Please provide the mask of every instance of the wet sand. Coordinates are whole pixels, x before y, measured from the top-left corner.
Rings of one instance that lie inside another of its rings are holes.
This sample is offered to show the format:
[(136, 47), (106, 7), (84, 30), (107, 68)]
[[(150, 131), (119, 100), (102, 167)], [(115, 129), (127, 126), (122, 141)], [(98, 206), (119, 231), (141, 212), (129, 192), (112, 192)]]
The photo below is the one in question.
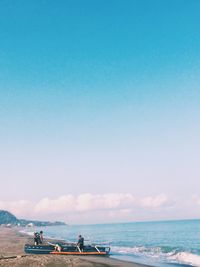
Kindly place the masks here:
[(25, 243), (33, 243), (32, 239), (30, 236), (20, 233), (14, 228), (10, 228), (0, 227), (0, 266), (7, 267), (59, 267), (104, 267), (113, 266), (118, 267), (122, 266), (127, 267), (146, 267), (144, 265), (112, 259), (108, 257), (88, 256), (76, 256), (54, 255), (37, 255), (25, 254), (23, 249)]

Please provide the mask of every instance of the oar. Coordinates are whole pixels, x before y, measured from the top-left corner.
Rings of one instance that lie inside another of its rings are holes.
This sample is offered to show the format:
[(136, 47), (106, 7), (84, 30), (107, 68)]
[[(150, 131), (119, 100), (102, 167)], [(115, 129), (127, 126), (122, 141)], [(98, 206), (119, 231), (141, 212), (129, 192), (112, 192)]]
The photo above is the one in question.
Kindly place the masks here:
[(77, 247), (80, 253), (82, 252), (77, 244)]
[(95, 246), (96, 250), (100, 253), (100, 250), (96, 247), (98, 246)]

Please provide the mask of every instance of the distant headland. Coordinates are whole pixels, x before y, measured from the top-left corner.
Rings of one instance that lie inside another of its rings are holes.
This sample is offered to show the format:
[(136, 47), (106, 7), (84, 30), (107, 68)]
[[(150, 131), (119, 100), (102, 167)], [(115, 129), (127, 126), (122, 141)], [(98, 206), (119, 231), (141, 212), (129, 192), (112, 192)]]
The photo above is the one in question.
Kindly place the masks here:
[(38, 227), (45, 226), (51, 226), (66, 225), (66, 223), (58, 221), (53, 222), (47, 221), (28, 220), (23, 219), (19, 219), (14, 215), (8, 211), (4, 210), (0, 210), (0, 225), (13, 226), (17, 225), (18, 226), (40, 226)]

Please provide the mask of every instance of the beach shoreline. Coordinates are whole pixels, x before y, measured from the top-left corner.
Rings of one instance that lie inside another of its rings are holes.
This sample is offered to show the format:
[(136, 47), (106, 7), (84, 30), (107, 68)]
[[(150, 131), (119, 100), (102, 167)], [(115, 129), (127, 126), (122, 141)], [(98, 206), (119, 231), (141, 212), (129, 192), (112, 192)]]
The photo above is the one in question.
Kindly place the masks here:
[(25, 233), (21, 233), (19, 228), (8, 228), (0, 226), (0, 229), (0, 266), (9, 267), (7, 266), (22, 267), (56, 267), (77, 266), (77, 267), (81, 266), (90, 267), (101, 267), (114, 266), (118, 267), (122, 266), (129, 267), (143, 267), (148, 266), (131, 262), (126, 262), (108, 257), (88, 256), (72, 256), (50, 255), (40, 255), (24, 254), (24, 243), (33, 243), (33, 238)]

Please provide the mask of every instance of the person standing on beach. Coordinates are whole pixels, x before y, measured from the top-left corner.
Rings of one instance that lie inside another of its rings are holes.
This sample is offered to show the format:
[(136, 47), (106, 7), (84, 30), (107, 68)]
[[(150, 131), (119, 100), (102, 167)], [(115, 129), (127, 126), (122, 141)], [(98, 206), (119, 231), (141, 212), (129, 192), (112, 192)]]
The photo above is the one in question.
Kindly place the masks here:
[(84, 239), (80, 234), (79, 237), (77, 245), (81, 252), (82, 250), (83, 252), (84, 244)]
[(34, 244), (37, 245), (40, 243), (40, 236), (38, 232), (34, 232)]
[(43, 235), (43, 231), (40, 231), (40, 236), (39, 234), (40, 240), (40, 244), (42, 244), (44, 239)]

